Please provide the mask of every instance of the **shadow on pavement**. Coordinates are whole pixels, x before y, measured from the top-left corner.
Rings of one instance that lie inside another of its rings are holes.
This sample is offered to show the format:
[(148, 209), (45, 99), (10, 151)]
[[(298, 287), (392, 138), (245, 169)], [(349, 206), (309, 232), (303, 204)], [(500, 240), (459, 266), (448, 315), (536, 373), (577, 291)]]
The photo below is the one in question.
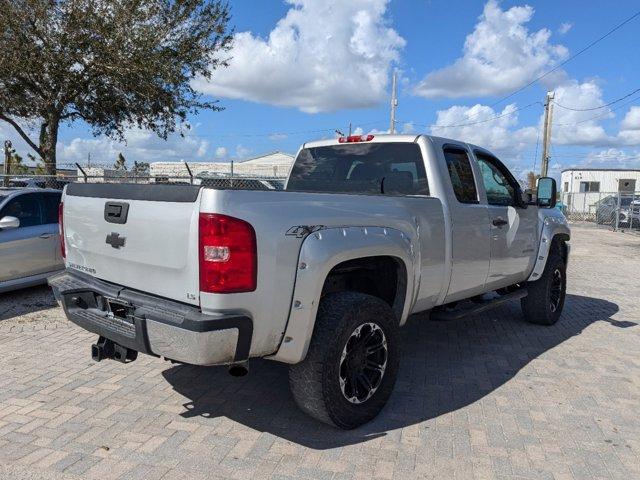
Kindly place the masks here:
[(31, 287), (0, 294), (0, 321), (7, 320), (23, 315), (57, 307), (57, 303), (50, 287), (46, 285), (39, 286)]
[(482, 398), (508, 381), (532, 360), (581, 332), (594, 322), (605, 321), (616, 327), (625, 328), (636, 324), (610, 319), (618, 310), (618, 305), (605, 300), (568, 294), (563, 317), (555, 326), (547, 327), (528, 324), (523, 320), (519, 303), (513, 302), (486, 313), (450, 323), (430, 322), (413, 316), (404, 329), (404, 354), (395, 390), (387, 406), (375, 420), (353, 431), (341, 431), (324, 425), (299, 412), (289, 392), (286, 365), (264, 360), (252, 360), (250, 374), (240, 379), (229, 376), (225, 367), (176, 366), (164, 371), (163, 375), (176, 391), (189, 399), (181, 416), (213, 418), (224, 416), (258, 431), (263, 431), (313, 449), (327, 449), (357, 443), (384, 435), (391, 431), (427, 420), (464, 407)]

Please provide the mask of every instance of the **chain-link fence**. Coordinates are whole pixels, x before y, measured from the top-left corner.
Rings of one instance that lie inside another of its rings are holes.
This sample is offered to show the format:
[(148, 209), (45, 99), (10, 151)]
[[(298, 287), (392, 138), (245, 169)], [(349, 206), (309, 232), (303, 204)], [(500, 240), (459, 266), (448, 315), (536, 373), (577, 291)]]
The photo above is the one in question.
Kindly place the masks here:
[(621, 230), (631, 230), (640, 231), (640, 192), (581, 192), (577, 193), (563, 192), (561, 196), (561, 202), (558, 206), (563, 212), (569, 221), (578, 222), (590, 222), (598, 226)]
[(0, 175), (0, 187), (49, 188), (62, 189), (66, 185), (73, 182), (88, 183), (122, 183), (145, 184), (171, 184), (200, 185), (217, 189), (264, 190), (282, 190), (287, 177), (280, 177), (237, 174), (233, 175), (221, 173), (209, 175), (163, 175), (153, 176), (130, 171), (114, 171), (100, 175), (92, 175), (84, 174), (57, 176), (33, 175)]

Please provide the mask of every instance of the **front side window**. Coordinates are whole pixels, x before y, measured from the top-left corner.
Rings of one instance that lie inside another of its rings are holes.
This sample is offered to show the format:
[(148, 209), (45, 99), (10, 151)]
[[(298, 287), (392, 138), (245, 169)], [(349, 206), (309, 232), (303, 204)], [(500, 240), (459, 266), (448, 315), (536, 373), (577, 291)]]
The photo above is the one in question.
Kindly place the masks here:
[(41, 205), (37, 194), (33, 193), (29, 194), (20, 195), (11, 200), (5, 205), (0, 213), (0, 218), (7, 216), (15, 217), (19, 219), (21, 228), (40, 225), (42, 224)]
[(512, 206), (516, 206), (516, 188), (503, 170), (503, 167), (494, 159), (485, 155), (480, 154), (476, 154), (483, 180), (489, 205)]
[(478, 197), (473, 172), (468, 154), (465, 149), (459, 148), (447, 147), (443, 150), (448, 170), (455, 195), (457, 199), (460, 203), (478, 203)]
[(429, 191), (423, 159), (418, 145), (413, 143), (356, 143), (350, 144), (302, 149), (293, 166), (287, 186), (287, 191), (308, 192), (323, 192), (380, 195), (428, 195)]

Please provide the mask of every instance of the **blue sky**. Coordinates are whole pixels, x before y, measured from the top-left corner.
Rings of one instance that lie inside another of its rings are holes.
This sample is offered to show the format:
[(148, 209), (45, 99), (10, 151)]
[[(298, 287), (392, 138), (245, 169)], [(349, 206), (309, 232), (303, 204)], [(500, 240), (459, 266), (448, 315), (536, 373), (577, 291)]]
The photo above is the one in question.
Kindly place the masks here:
[[(560, 63), (640, 9), (640, 1), (549, 1), (377, 0), (330, 1), (326, 0), (238, 0), (230, 2), (237, 36), (229, 69), (214, 73), (212, 82), (194, 82), (209, 98), (219, 98), (224, 112), (204, 112), (190, 120), (195, 127), (182, 138), (175, 136), (164, 142), (145, 132), (129, 131), (127, 146), (102, 138), (93, 138), (86, 126), (79, 123), (63, 127), (58, 148), (59, 163), (85, 161), (89, 151), (95, 163), (111, 162), (119, 150), (130, 160), (154, 161), (171, 160), (206, 161), (242, 158), (277, 150), (294, 153), (303, 141), (330, 136), (336, 127), (345, 132), (350, 121), (357, 132), (384, 131), (389, 127), (388, 97), (392, 70), (399, 70), (398, 130), (416, 133), (432, 133), (478, 143), (496, 152), (519, 175), (539, 164), (538, 134), (543, 110), (541, 103), (548, 88), (555, 90), (559, 105), (576, 109), (593, 109), (640, 88), (640, 58), (638, 38), (639, 17), (538, 83), (502, 102), (495, 102)], [(640, 168), (640, 92), (603, 110), (575, 111), (556, 106), (552, 156), (553, 170), (575, 165)], [(6, 125), (0, 133), (8, 134)]]

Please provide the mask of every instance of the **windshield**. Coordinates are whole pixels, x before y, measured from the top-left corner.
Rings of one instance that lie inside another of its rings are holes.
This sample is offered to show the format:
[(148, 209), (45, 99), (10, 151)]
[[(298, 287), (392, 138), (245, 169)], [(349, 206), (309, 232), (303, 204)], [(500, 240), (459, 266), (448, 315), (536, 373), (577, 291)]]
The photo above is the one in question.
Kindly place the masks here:
[(287, 191), (312, 192), (328, 192), (379, 195), (428, 195), (429, 191), (423, 159), (418, 145), (413, 143), (355, 143), (351, 144), (302, 149), (292, 169), (287, 186)]

